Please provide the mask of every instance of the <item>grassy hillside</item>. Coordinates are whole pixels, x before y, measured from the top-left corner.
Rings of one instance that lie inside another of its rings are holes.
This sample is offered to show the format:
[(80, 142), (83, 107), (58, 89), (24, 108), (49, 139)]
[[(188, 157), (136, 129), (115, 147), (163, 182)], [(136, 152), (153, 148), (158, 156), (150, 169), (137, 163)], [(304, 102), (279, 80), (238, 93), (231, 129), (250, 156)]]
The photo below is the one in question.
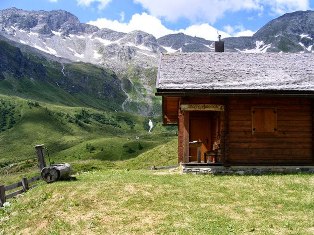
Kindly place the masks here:
[[(10, 179), (7, 174), (12, 173), (22, 172), (29, 168), (36, 169), (36, 158), (34, 146), (38, 144), (45, 144), (46, 150), (47, 162), (67, 162), (72, 163), (76, 171), (110, 167), (123, 168), (119, 161), (131, 160), (155, 147), (176, 139), (176, 135), (175, 129), (168, 130), (161, 125), (158, 118), (153, 120), (155, 126), (152, 133), (148, 133), (148, 118), (129, 113), (104, 111), (90, 108), (74, 107), (56, 105), (40, 102), (22, 99), (17, 97), (0, 96), (0, 147), (1, 151), (0, 162), (0, 175), (6, 174), (6, 182)], [(172, 151), (171, 155), (173, 160), (176, 153)], [(155, 162), (147, 161), (150, 167)], [(176, 146), (172, 147), (176, 150)]]
[[(166, 128), (161, 125), (159, 116), (160, 112), (160, 98), (154, 99), (153, 103), (146, 103), (152, 98), (144, 92), (147, 87), (152, 88), (153, 80), (148, 80), (157, 74), (155, 69), (130, 68), (121, 80), (111, 71), (90, 64), (78, 63), (60, 63), (41, 56), (24, 52), (6, 42), (0, 40), (0, 72), (0, 183), (12, 182), (24, 174), (33, 174), (38, 171), (34, 146), (38, 144), (44, 144), (47, 162), (70, 162), (76, 172), (98, 169), (117, 168), (145, 168), (158, 164), (164, 164), (176, 161), (176, 148), (174, 142), (170, 142), (174, 150), (164, 158), (156, 155), (156, 148), (176, 139), (175, 132), (176, 128)], [(152, 133), (148, 133), (148, 117), (123, 111), (141, 111), (137, 107), (143, 107), (143, 112), (153, 114), (154, 129)], [(143, 154), (147, 157), (140, 157), (145, 159), (145, 163), (136, 159)], [(122, 85), (123, 81), (129, 81), (128, 86)], [(141, 94), (141, 98), (137, 100), (137, 94)], [(129, 107), (124, 109), (123, 103)], [(129, 103), (124, 101), (129, 97)]]
[(84, 173), (77, 175), (78, 181), (60, 182), (49, 184), (44, 184), (11, 201), (11, 206), (0, 210), (0, 234), (148, 234), (283, 234), (300, 234), (309, 235), (314, 233), (314, 207), (313, 198), (314, 176), (310, 175), (279, 175), (257, 176), (231, 176), (179, 175), (174, 172), (133, 171), (117, 170), (108, 170)]
[(116, 110), (121, 111), (121, 105), (127, 97), (121, 88), (121, 81), (113, 72), (90, 64), (78, 63), (60, 63), (42, 57), (36, 56), (32, 54), (22, 53), (19, 48), (12, 46), (8, 43), (0, 40), (0, 51), (3, 51), (0, 55), (0, 93), (2, 94), (56, 104), (75, 106), (92, 107), (104, 110)]
[(19, 96), (18, 97), (56, 104), (75, 106), (91, 107), (104, 110), (119, 111), (123, 111), (143, 114), (146, 116), (158, 116), (161, 112), (161, 97), (154, 97), (154, 88), (157, 75), (157, 68), (143, 68), (130, 64), (126, 71), (120, 71), (118, 75), (112, 71), (108, 69), (101, 68), (91, 64), (83, 63), (57, 62), (56, 59), (52, 60), (43, 56), (32, 54), (29, 52), (23, 52), (18, 48), (0, 39), (0, 51), (4, 52), (0, 54), (0, 94)]

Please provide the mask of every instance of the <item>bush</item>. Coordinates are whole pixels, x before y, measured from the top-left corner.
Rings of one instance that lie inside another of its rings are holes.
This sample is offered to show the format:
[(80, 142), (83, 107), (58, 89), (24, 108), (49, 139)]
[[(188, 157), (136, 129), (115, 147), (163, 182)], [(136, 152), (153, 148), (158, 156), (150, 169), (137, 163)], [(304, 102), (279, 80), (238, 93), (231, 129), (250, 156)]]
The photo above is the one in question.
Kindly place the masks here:
[(96, 147), (88, 143), (86, 145), (86, 150), (87, 150), (91, 153), (95, 151), (96, 149)]

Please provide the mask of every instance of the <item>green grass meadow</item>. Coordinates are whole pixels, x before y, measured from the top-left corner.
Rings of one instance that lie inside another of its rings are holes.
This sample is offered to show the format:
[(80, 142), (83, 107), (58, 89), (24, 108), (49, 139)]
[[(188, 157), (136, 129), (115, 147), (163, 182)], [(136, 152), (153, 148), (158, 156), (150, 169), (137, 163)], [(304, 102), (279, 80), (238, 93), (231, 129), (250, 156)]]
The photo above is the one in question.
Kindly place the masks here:
[(166, 171), (132, 170), (112, 170), (99, 170), (76, 174), (77, 181), (62, 181), (50, 184), (44, 183), (21, 196), (10, 201), (12, 206), (0, 210), (0, 234), (222, 234), (314, 234), (314, 203), (313, 199), (314, 177), (310, 175), (275, 175), (253, 176), (220, 176), (180, 174), (176, 170)]
[(23, 177), (31, 177), (39, 174), (34, 146), (38, 144), (44, 144), (47, 164), (65, 162), (71, 163), (76, 181), (61, 181), (49, 184), (42, 181), (34, 188), (23, 194), (8, 200), (10, 205), (0, 209), (0, 235), (17, 234), (173, 234), (314, 234), (314, 176), (303, 174), (251, 176), (223, 176), (180, 174), (180, 167), (168, 170), (148, 170), (153, 166), (172, 166), (177, 164), (177, 127), (163, 127), (160, 117), (151, 117), (155, 125), (152, 133), (148, 133), (148, 117), (116, 111), (110, 111), (77, 105), (72, 106), (0, 95), (0, 184), (6, 185), (17, 182)]

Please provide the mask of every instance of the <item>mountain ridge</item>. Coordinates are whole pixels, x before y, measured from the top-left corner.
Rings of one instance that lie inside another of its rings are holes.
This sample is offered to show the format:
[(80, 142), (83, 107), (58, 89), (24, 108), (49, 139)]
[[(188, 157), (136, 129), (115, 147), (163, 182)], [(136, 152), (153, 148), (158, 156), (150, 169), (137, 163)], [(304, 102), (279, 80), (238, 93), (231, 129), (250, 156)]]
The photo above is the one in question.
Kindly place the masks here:
[[(114, 69), (116, 71), (121, 71), (126, 69), (131, 62), (142, 67), (146, 67), (156, 66), (159, 53), (188, 52), (209, 52), (214, 51), (213, 42), (202, 38), (189, 36), (182, 33), (172, 34), (157, 38), (150, 34), (140, 31), (133, 31), (129, 33), (118, 32), (110, 29), (101, 29), (95, 26), (83, 23), (74, 15), (64, 10), (44, 11), (27, 11), (15, 8), (11, 8), (0, 11), (0, 34), (7, 38), (17, 42), (31, 46), (49, 54), (74, 61), (78, 61), (87, 62)], [(261, 28), (252, 37), (232, 37), (224, 39), (226, 51), (256, 52), (312, 52), (314, 32), (314, 11), (296, 11), (298, 12), (287, 13), (271, 21)], [(261, 45), (268, 45), (266, 48)]]
[[(36, 55), (66, 66), (75, 62), (82, 62), (113, 71), (120, 83), (120, 90), (125, 96), (125, 100), (118, 105), (126, 112), (136, 112), (146, 116), (154, 115), (160, 109), (156, 108), (160, 103), (154, 95), (154, 86), (157, 75), (157, 66), (160, 53), (193, 52), (214, 52), (214, 42), (198, 37), (194, 37), (180, 33), (167, 35), (157, 38), (152, 35), (142, 31), (133, 31), (129, 33), (118, 32), (110, 29), (100, 29), (95, 26), (81, 23), (76, 16), (64, 10), (46, 11), (27, 11), (15, 8), (0, 10), (0, 39), (20, 49), (23, 53)], [(225, 51), (248, 53), (286, 52), (313, 53), (314, 37), (314, 11), (297, 11), (299, 12), (288, 13), (271, 21), (250, 37), (235, 37), (225, 38)], [(2, 71), (0, 75), (1, 80), (5, 77)], [(59, 65), (59, 73), (62, 78), (61, 69)], [(19, 77), (18, 70), (15, 77)], [(29, 71), (28, 76), (33, 72)], [(34, 70), (36, 66), (31, 66)]]

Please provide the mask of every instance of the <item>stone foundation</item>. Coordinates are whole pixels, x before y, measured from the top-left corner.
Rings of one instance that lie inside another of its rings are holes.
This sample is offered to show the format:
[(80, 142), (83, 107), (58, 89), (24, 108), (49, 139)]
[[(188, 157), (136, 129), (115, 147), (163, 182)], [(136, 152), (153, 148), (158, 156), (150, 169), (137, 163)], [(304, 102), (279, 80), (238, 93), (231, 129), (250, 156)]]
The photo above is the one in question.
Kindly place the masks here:
[(204, 165), (196, 166), (190, 166), (186, 164), (181, 165), (182, 169), (182, 173), (202, 174), (225, 175), (253, 175), (276, 174), (290, 174), (303, 173), (314, 174), (314, 166), (233, 166), (229, 167), (221, 166), (208, 166)]

